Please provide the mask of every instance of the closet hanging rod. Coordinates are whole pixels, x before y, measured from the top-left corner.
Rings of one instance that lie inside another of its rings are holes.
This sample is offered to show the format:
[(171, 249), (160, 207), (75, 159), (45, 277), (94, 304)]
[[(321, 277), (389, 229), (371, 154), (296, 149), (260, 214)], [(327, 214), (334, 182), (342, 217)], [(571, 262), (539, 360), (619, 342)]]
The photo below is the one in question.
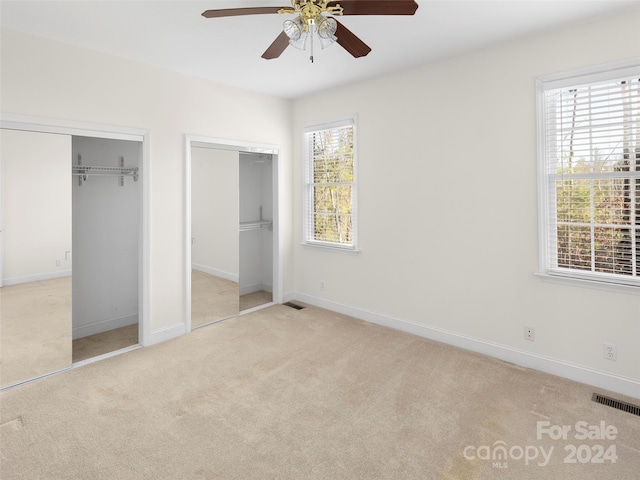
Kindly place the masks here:
[(120, 156), (120, 166), (118, 167), (105, 166), (83, 165), (82, 156), (78, 154), (78, 165), (72, 165), (72, 176), (79, 176), (79, 185), (81, 186), (84, 180), (85, 182), (89, 176), (116, 176), (120, 178), (119, 183), (120, 187), (124, 185), (124, 176), (132, 176), (134, 181), (138, 180), (139, 171), (138, 167), (124, 167), (124, 157)]
[(272, 153), (261, 152), (247, 151), (240, 151), (239, 154), (242, 155), (262, 156), (263, 156), (267, 157), (270, 161), (272, 159), (273, 155)]

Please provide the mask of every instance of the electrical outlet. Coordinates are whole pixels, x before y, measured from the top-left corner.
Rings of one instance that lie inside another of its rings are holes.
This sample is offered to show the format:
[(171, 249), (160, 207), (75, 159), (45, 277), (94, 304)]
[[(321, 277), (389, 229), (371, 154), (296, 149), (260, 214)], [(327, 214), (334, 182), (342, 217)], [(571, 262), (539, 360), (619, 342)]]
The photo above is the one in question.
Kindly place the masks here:
[(323, 291), (325, 290), (325, 283), (324, 281), (320, 281), (320, 290)]
[(609, 360), (616, 361), (617, 359), (617, 346), (613, 344), (605, 343), (604, 344), (604, 358)]
[(526, 327), (525, 325), (524, 330), (524, 336), (525, 340), (531, 341), (535, 341), (535, 329), (531, 327)]
[(61, 260), (57, 259), (56, 258), (56, 262), (55, 262), (57, 267), (60, 267), (61, 265)]

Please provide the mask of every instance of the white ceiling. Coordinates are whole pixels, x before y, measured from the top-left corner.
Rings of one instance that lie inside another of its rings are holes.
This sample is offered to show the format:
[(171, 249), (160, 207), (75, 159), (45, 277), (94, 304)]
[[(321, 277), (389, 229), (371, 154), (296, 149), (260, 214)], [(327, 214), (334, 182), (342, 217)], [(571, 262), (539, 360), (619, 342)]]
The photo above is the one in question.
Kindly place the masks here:
[(640, 0), (507, 0), (497, 1), (475, 0), (418, 0), (419, 7), (415, 16), (346, 16), (338, 19), (373, 49), (367, 57), (355, 59), (337, 44), (321, 51), (316, 43), (314, 64), (309, 61), (309, 54), (289, 46), (279, 59), (264, 60), (260, 56), (282, 30), (283, 15), (260, 15), (207, 19), (200, 14), (207, 9), (261, 6), (289, 6), (291, 0), (68, 0), (0, 0), (0, 24), (4, 27), (212, 80), (223, 83), (284, 98), (296, 98), (312, 92), (417, 66), (476, 49), (559, 27), (640, 7)]

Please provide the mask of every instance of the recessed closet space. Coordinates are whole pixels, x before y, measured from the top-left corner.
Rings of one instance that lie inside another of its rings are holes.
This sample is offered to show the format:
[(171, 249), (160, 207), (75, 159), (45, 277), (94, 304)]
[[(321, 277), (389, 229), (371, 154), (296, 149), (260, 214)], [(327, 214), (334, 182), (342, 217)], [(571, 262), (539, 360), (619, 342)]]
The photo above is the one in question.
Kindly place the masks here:
[(268, 154), (240, 152), (239, 195), (240, 235), (240, 286), (240, 311), (246, 310), (272, 301), (273, 283), (273, 178), (272, 155)]
[[(0, 131), (0, 226), (0, 387), (7, 387), (69, 368), (76, 363), (139, 344), (141, 311), (142, 265), (143, 208), (142, 177), (143, 141), (133, 135), (109, 133), (113, 138), (3, 127)], [(76, 127), (56, 127), (51, 130), (81, 130)]]
[(140, 215), (141, 182), (138, 181), (142, 152), (142, 142), (74, 136), (72, 140), (73, 176), (72, 188), (73, 280), (72, 285), (73, 307), (73, 362), (79, 361), (126, 347), (138, 344), (139, 266), (141, 226)]
[(193, 138), (187, 137), (187, 239), (187, 267), (186, 278), (188, 305), (187, 316), (190, 320), (191, 329), (202, 327), (281, 300), (280, 253), (278, 242), (277, 172), (278, 150), (270, 146), (241, 146), (217, 142), (204, 137)]

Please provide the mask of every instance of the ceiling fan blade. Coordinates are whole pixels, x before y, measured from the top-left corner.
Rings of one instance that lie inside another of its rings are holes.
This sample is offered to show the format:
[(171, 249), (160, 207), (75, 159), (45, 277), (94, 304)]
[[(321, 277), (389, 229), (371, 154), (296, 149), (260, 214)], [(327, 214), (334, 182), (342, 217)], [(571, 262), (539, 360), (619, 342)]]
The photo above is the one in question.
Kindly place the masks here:
[(289, 38), (283, 30), (280, 34), (262, 55), (262, 58), (267, 59), (271, 59), (278, 58), (289, 45)]
[(343, 15), (414, 15), (419, 5), (413, 0), (337, 0), (329, 2), (328, 6), (337, 6), (338, 3), (343, 9)]
[(339, 22), (337, 22), (337, 29), (335, 33), (337, 43), (339, 44), (353, 56), (357, 58), (359, 57), (366, 56), (372, 49), (367, 45), (343, 25)]
[(270, 14), (278, 13), (279, 10), (284, 9), (290, 9), (290, 7), (254, 7), (250, 8), (235, 8), (229, 9), (207, 10), (202, 13), (202, 16), (209, 18), (213, 18), (235, 16), (249, 15)]

